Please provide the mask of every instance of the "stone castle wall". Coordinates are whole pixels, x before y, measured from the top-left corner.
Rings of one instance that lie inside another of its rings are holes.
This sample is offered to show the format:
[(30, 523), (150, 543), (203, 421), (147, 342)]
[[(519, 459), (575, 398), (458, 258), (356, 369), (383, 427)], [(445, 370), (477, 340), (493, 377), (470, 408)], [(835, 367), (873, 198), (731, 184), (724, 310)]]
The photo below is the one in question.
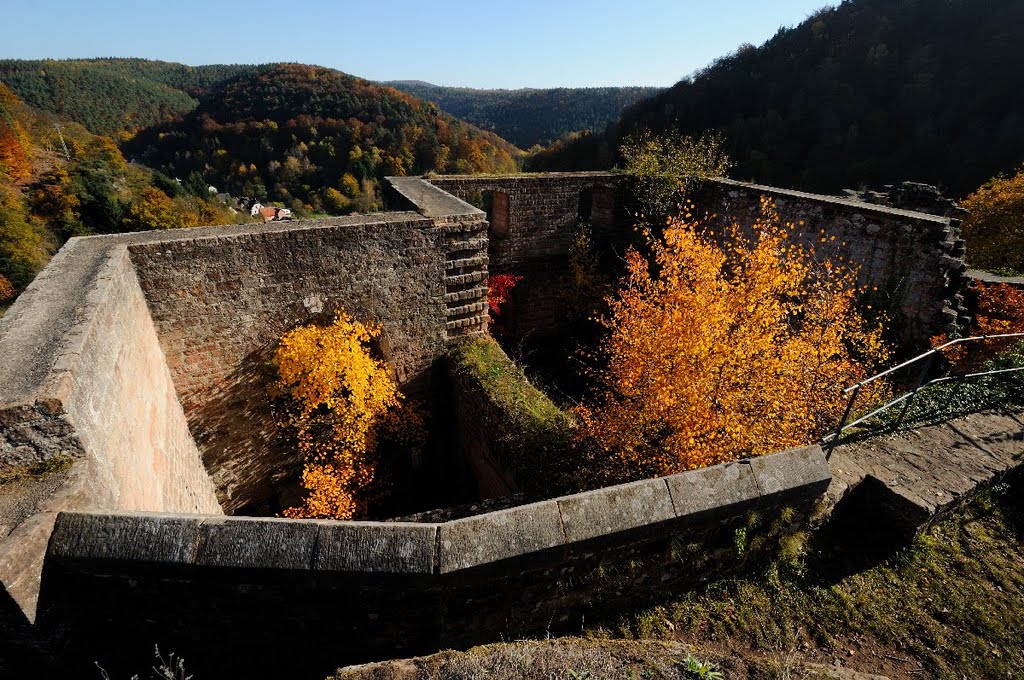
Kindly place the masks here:
[(871, 294), (872, 302), (888, 316), (887, 325), (892, 327), (906, 350), (927, 346), (929, 338), (938, 334), (951, 332), (964, 315), (962, 289), (965, 284), (964, 243), (960, 235), (960, 221), (955, 218), (926, 214), (844, 199), (719, 179), (707, 182), (695, 193), (695, 202), (699, 210), (717, 214), (721, 221), (734, 220), (748, 226), (761, 215), (761, 198), (773, 201), (781, 219), (794, 225), (793, 233), (821, 256), (844, 258), (859, 269), (859, 280), (862, 285), (879, 289)]
[[(698, 212), (749, 224), (759, 215), (762, 196), (774, 201), (782, 219), (796, 223), (795, 235), (824, 253), (844, 257), (858, 267), (862, 284), (880, 289), (874, 302), (889, 314), (891, 325), (897, 328), (901, 341), (923, 347), (931, 336), (950, 331), (964, 313), (960, 294), (964, 281), (964, 249), (958, 218), (907, 211), (854, 200), (718, 179), (706, 181), (692, 196)], [(462, 176), (429, 178), (430, 183), (464, 199), (478, 198), (486, 192), (508, 196), (507, 234), (496, 234), (492, 228), (489, 249), (492, 273), (511, 272), (525, 277), (513, 294), (513, 332), (521, 337), (551, 333), (565, 321), (564, 285), (568, 274), (568, 254), (580, 217), (589, 219), (597, 248), (621, 247), (628, 242), (634, 225), (623, 206), (619, 175), (596, 172), (490, 177)]]
[[(29, 473), (0, 489), (4, 502), (0, 506), (0, 579), (8, 596), (22, 611), (7, 613), (10, 618), (34, 616), (44, 551), (55, 517), (61, 510), (150, 510), (220, 514), (221, 509), (190, 434), (143, 297), (124, 246), (111, 245), (111, 239), (97, 237), (71, 240), (52, 265), (68, 277), (40, 276), (0, 324), (0, 349), (14, 357), (35, 351), (47, 370), (11, 375), (10, 391), (0, 395), (0, 461), (6, 462), (7, 471), (35, 463), (64, 461), (64, 470), (41, 474)], [(83, 287), (67, 269), (88, 269), (91, 277)], [(50, 324), (63, 324), (59, 335), (47, 335)], [(30, 339), (21, 333), (36, 331)]]
[[(295, 646), (313, 639), (326, 658), (341, 635), (352, 637), (355, 648), (419, 649), (472, 642), (471, 630), (491, 636), (544, 623), (597, 596), (575, 579), (609, 559), (628, 566), (639, 549), (646, 558), (670, 552), (680, 536), (696, 545), (728, 543), (730, 529), (752, 508), (811, 502), (828, 475), (813, 451), (759, 477), (757, 461), (731, 470), (724, 488), (715, 471), (599, 492), (412, 528), (406, 542), (397, 524), (342, 525), (275, 520), (226, 520), (219, 516), (273, 492), (274, 482), (297, 468), (297, 454), (267, 445), (274, 433), (265, 386), (268, 354), (283, 331), (339, 307), (385, 326), (380, 346), (406, 390), (430, 395), (440, 387), (434, 371), (450, 339), (484, 333), (487, 327), (486, 276), (507, 270), (527, 277), (516, 292), (518, 333), (556, 332), (565, 315), (560, 291), (568, 270), (567, 255), (579, 218), (589, 219), (597, 241), (621, 242), (630, 229), (618, 199), (617, 176), (607, 173), (496, 177), (392, 178), (387, 200), (407, 212), (263, 225), (243, 225), (71, 239), (0, 322), (0, 472), (67, 457), (69, 468), (0, 488), (0, 623), (8, 641), (29, 638), (47, 543), (59, 512), (81, 512), (62, 524), (46, 564), (46, 634), (85, 653), (123, 638), (150, 644), (189, 640), (271, 653), (280, 634)], [(948, 327), (958, 317), (962, 246), (953, 220), (838, 199), (718, 180), (702, 193), (705, 206), (749, 221), (762, 194), (773, 196), (785, 218), (806, 219), (808, 241), (823, 227), (861, 263), (864, 281), (885, 291), (914, 343)], [(492, 218), (463, 201), (484, 191), (500, 193)], [(116, 510), (141, 511), (135, 524), (103, 515)], [(167, 522), (149, 512), (200, 513)]]
[(301, 453), (271, 444), (280, 441), (266, 390), (271, 383), (270, 360), (279, 337), (296, 326), (341, 307), (361, 321), (379, 323), (383, 329), (378, 343), (404, 392), (425, 397), (435, 388), (434, 365), (445, 349), (447, 314), (445, 298), (446, 234), (430, 220), (408, 213), (396, 217), (350, 218), (325, 224), (297, 225), (288, 230), (208, 237), (198, 232), (194, 238), (134, 245), (129, 248), (189, 424), (225, 509), (230, 512), (246, 504), (267, 498), (284, 477), (293, 476), (301, 464)]
[[(285, 329), (343, 306), (361, 319), (381, 322), (385, 329), (379, 345), (406, 391), (423, 393), (438, 388), (434, 376), (448, 339), (481, 333), (486, 328), (485, 275), (487, 265), (484, 215), (468, 206), (466, 212), (435, 219), (411, 212), (286, 224), (219, 227), (71, 239), (0, 322), (0, 473), (26, 473), (0, 488), (0, 626), (23, 630), (34, 615), (44, 552), (57, 512), (124, 510), (218, 514), (238, 507), (269, 492), (277, 479), (298, 469), (298, 454), (269, 446), (273, 425), (266, 391), (268, 350)], [(41, 462), (60, 468), (44, 474), (30, 471)]]
[(564, 320), (565, 306), (561, 293), (568, 271), (568, 256), (580, 219), (589, 220), (595, 238), (604, 241), (618, 233), (624, 223), (615, 198), (617, 180), (613, 174), (600, 173), (560, 173), (498, 177), (456, 176), (433, 177), (428, 180), (431, 184), (464, 200), (478, 200), (488, 191), (492, 197), (492, 207), (488, 217), (491, 224), (488, 253), (491, 274), (514, 273), (524, 278), (515, 288), (511, 330), (520, 337), (543, 336), (558, 328)]
[(413, 654), (550, 631), (571, 632), (598, 616), (616, 617), (623, 607), (636, 608), (653, 594), (738, 568), (744, 564), (735, 547), (737, 528), (767, 547), (769, 528), (784, 512), (798, 525), (830, 483), (830, 473), (821, 449), (816, 446), (573, 495), (439, 523), (312, 521), (141, 514), (63, 514), (59, 521), (47, 556), (39, 618), (43, 631), (75, 631), (63, 653), (74, 668), (87, 668), (97, 661), (113, 675), (143, 666), (154, 643), (187, 659), (190, 670), (204, 677), (324, 675), (339, 664)]

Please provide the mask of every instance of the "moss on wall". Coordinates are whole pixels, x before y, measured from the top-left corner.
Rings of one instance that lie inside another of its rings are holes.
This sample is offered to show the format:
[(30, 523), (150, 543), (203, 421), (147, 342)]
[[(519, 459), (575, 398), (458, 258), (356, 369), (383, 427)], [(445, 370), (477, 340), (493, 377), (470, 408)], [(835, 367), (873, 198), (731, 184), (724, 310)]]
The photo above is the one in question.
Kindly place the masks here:
[(544, 495), (574, 489), (579, 472), (571, 463), (570, 434), (575, 422), (571, 415), (561, 410), (540, 390), (530, 383), (522, 369), (511, 360), (492, 337), (479, 337), (456, 343), (449, 351), (448, 362), (455, 392), (457, 419), (460, 430), (460, 453), (473, 470), (480, 485), (481, 497), (491, 497), (521, 492), (531, 495)]

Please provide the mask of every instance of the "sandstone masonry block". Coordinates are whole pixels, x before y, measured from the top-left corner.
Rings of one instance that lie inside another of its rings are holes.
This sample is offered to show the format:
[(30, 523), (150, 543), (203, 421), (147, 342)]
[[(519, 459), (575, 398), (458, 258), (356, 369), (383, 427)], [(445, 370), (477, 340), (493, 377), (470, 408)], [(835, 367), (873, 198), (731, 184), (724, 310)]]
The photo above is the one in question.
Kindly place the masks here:
[(749, 464), (763, 496), (763, 501), (773, 496), (784, 493), (791, 494), (796, 491), (809, 496), (824, 493), (831, 480), (831, 473), (823, 452), (820, 446), (815, 445), (751, 458)]
[(318, 529), (314, 522), (267, 518), (223, 518), (206, 519), (199, 528), (199, 541), (195, 560), (197, 564), (208, 566), (277, 569), (308, 569), (313, 561)]
[(193, 562), (199, 528), (205, 517), (199, 516), (168, 515), (157, 513), (123, 513), (93, 514), (64, 512), (58, 515), (47, 552), (48, 559), (60, 560), (67, 558), (93, 560), (183, 564)]
[(581, 541), (601, 536), (608, 536), (621, 532), (652, 525), (675, 518), (675, 514), (669, 490), (664, 479), (652, 479), (585, 492), (561, 498), (557, 502), (567, 541)]
[(728, 463), (672, 475), (666, 478), (674, 505), (676, 516), (680, 518), (703, 518), (709, 515), (734, 513), (747, 507), (752, 507), (759, 495), (760, 491), (749, 463), (743, 462)]
[(312, 567), (317, 571), (407, 574), (430, 574), (434, 572), (438, 525), (432, 524), (393, 522), (343, 522), (324, 521), (316, 523), (318, 534), (318, 550)]
[(439, 548), (438, 563), (440, 574), (477, 566), (559, 546), (565, 541), (558, 504), (554, 501), (546, 501), (453, 521), (440, 525), (438, 542)]

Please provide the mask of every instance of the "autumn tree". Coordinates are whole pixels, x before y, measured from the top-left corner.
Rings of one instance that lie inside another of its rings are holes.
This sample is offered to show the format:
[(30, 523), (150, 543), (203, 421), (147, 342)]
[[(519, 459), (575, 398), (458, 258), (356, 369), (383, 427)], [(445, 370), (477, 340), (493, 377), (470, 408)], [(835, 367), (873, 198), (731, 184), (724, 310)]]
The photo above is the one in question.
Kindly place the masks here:
[(963, 221), (963, 233), (967, 244), (970, 263), (974, 266), (992, 270), (1004, 270), (1010, 273), (1024, 273), (1024, 168), (1012, 177), (999, 177), (989, 181), (960, 204), (970, 212)]
[(627, 271), (618, 294), (607, 300), (609, 312), (600, 320), (606, 332), (596, 358), (594, 399), (580, 410), (583, 443), (604, 452), (611, 477), (621, 479), (663, 475), (807, 444), (836, 423), (846, 402), (841, 390), (867, 375), (871, 366), (887, 357), (879, 327), (868, 323), (859, 309), (855, 271), (842, 263), (818, 262), (812, 250), (797, 244), (791, 237), (792, 225), (781, 223), (772, 205), (765, 201), (762, 216), (750, 231), (734, 225), (719, 233), (688, 217), (671, 220), (660, 237), (645, 231), (650, 258), (631, 248), (626, 257)]
[(80, 201), (74, 190), (71, 176), (63, 165), (57, 164), (44, 174), (35, 185), (29, 195), (33, 213), (45, 219), (62, 240), (82, 233), (84, 228), (79, 214), (80, 208)]
[(512, 291), (524, 277), (509, 273), (500, 273), (488, 276), (488, 322), (491, 326), (492, 333), (497, 336), (505, 335), (506, 330), (502, 314), (511, 298)]
[[(974, 280), (969, 287), (967, 296), (973, 309), (973, 317), (968, 333), (972, 336), (1010, 335), (1024, 332), (1024, 289), (1005, 283), (990, 283)], [(1022, 338), (993, 338), (969, 344), (956, 344), (944, 349), (942, 355), (958, 370), (967, 372), (1022, 344)], [(942, 346), (950, 340), (949, 335), (943, 334), (932, 339), (932, 346)]]
[(0, 273), (0, 305), (10, 300), (15, 296), (16, 292), (12, 283), (4, 276)]
[(662, 224), (667, 216), (673, 213), (683, 199), (683, 192), (698, 180), (723, 176), (731, 165), (721, 136), (713, 133), (705, 133), (697, 137), (685, 136), (673, 131), (657, 136), (644, 130), (631, 135), (624, 140), (620, 149), (624, 164), (624, 170), (636, 203), (632, 210), (647, 224)]
[(375, 479), (377, 466), (376, 443), (379, 428), (385, 423), (388, 412), (399, 405), (401, 396), (384, 363), (371, 355), (370, 343), (380, 332), (379, 326), (360, 323), (343, 311), (339, 311), (332, 322), (326, 325), (311, 324), (299, 327), (283, 336), (273, 358), (278, 377), (274, 391), (283, 399), (282, 414), (283, 425), (293, 431), (304, 460), (302, 483), (307, 492), (303, 505), (284, 511), (286, 517), (349, 519), (363, 513)]
[(42, 269), (55, 249), (55, 245), (44, 224), (30, 214), (20, 192), (0, 182), (0, 273), (4, 276), (18, 289), (22, 289), (30, 283), (37, 272)]
[(0, 173), (6, 174), (8, 178), (14, 181), (20, 181), (29, 177), (31, 173), (31, 164), (28, 151), (29, 145), (27, 137), (17, 122), (4, 115), (4, 111), (0, 108)]

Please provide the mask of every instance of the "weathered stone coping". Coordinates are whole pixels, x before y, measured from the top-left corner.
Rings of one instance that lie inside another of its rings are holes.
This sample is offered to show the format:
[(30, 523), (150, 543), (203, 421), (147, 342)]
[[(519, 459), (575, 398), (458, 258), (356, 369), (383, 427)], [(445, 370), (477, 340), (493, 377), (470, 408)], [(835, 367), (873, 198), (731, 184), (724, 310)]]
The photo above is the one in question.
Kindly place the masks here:
[(478, 219), (484, 219), (485, 213), (472, 205), (435, 186), (425, 179), (420, 177), (388, 177), (384, 179), (392, 190), (424, 216), (432, 218), (467, 217)]
[(732, 187), (755, 191), (769, 197), (780, 196), (799, 199), (816, 203), (821, 203), (854, 208), (860, 211), (905, 217), (938, 224), (948, 225), (951, 218), (903, 209), (836, 196), (811, 193), (794, 190), (738, 181), (725, 178), (716, 178), (708, 181), (725, 187)]
[[(854, 208), (860, 211), (905, 217), (941, 224), (949, 224), (950, 218), (832, 195), (814, 193), (741, 181), (721, 177), (705, 180), (712, 184), (757, 192), (769, 196), (779, 196), (798, 199), (815, 203), (821, 203)], [(605, 179), (615, 181), (625, 176), (621, 173), (612, 171), (589, 171), (579, 172), (528, 173), (507, 175), (437, 175), (424, 178), (426, 182), (437, 182), (442, 185), (449, 182), (457, 182), (462, 185), (479, 184), (482, 188), (490, 184), (512, 180), (519, 184), (533, 184), (541, 185), (552, 182), (563, 182), (568, 179), (577, 180), (598, 180)], [(388, 178), (392, 179), (410, 179), (408, 178)]]
[(1020, 288), (1024, 288), (1024, 277), (1001, 276), (990, 272), (979, 270), (968, 270), (965, 275), (970, 278), (984, 283), (993, 284), (1005, 284)]
[(47, 551), (47, 562), (109, 562), (231, 568), (379, 574), (438, 575), (500, 563), (547, 551), (572, 548), (581, 544), (650, 532), (669, 534), (692, 524), (703, 524), (759, 507), (770, 507), (823, 494), (832, 479), (821, 447), (809, 446), (737, 462), (567, 496), (442, 523), (316, 521), (149, 513), (60, 513)]

